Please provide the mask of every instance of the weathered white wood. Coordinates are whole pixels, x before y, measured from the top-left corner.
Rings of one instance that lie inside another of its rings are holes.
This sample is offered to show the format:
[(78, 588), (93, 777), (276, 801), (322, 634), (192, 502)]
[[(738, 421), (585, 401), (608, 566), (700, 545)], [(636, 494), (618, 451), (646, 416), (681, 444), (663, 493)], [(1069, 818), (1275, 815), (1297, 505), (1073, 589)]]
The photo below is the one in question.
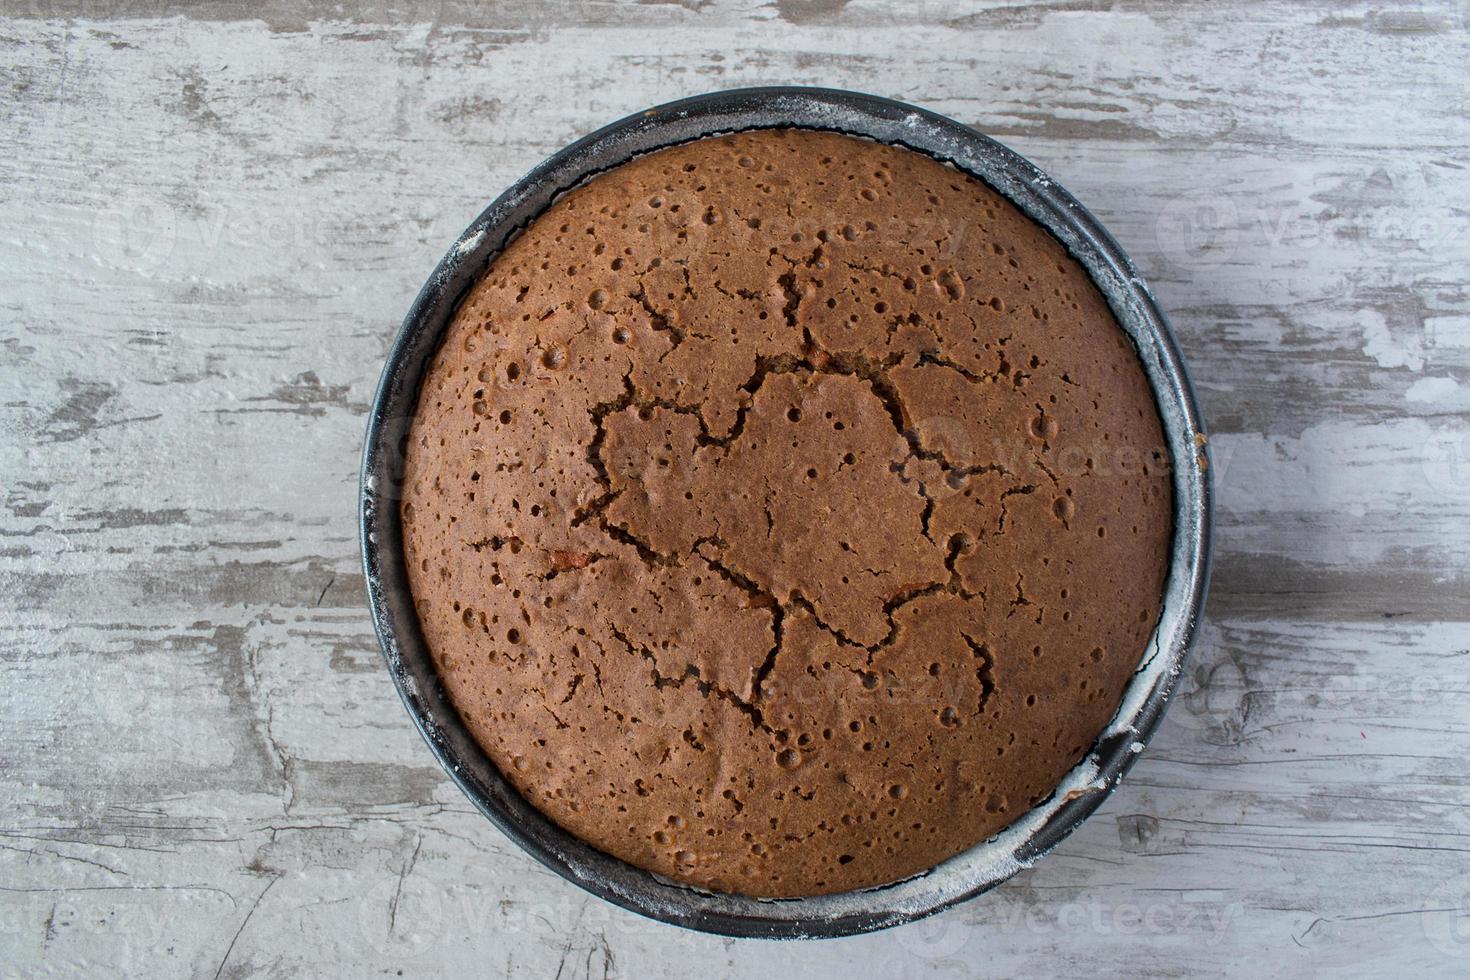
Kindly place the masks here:
[[(0, 2), (0, 937), (0, 975), (555, 975), (571, 977), (1014, 975), (1024, 972), (1463, 975), (1470, 966), (1470, 420), (1470, 18), (1464, 6), (1136, 2), (1117, 5), (813, 0), (379, 5), (351, 15), (334, 3), (208, 3), (179, 13), (129, 1), (43, 4)], [(1034, 159), (1096, 211), (1133, 255), (1175, 321), (1211, 427), (1220, 509), (1212, 616), (1170, 716), (1127, 782), (1059, 851), (991, 895), (919, 925), (854, 940), (796, 945), (724, 941), (649, 923), (590, 899), (523, 856), (476, 814), (432, 762), (383, 674), (363, 602), (354, 531), (355, 476), (366, 408), (392, 331), (435, 259), (506, 183), (570, 139), (638, 107), (709, 89), (774, 81), (869, 89), (933, 107), (1000, 137)]]

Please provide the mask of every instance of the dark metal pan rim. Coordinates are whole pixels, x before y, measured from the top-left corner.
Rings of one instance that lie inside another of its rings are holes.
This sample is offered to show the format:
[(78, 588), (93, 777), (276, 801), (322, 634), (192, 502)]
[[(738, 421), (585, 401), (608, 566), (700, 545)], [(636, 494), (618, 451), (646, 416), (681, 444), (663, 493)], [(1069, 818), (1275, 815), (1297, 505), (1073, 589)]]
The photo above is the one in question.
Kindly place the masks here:
[[(1166, 319), (1129, 258), (1095, 218), (1030, 162), (997, 142), (941, 115), (881, 97), (822, 88), (770, 87), (718, 92), (673, 102), (620, 120), (566, 147), (532, 170), (485, 209), (441, 260), (414, 302), (390, 349), (369, 417), (360, 486), (360, 533), (369, 603), (388, 669), (411, 718), (450, 777), (500, 830), (548, 868), (606, 900), (652, 918), (702, 931), (738, 937), (815, 938), (857, 934), (919, 919), (993, 888), (1053, 848), (1094, 811), (1127, 771), (1156, 727), (1198, 625), (1209, 574), (1211, 506), (1207, 448), (1194, 395)], [(559, 196), (596, 175), (654, 150), (722, 133), (784, 127), (833, 131), (920, 151), (983, 180), (1044, 227), (1085, 267), (1136, 347), (1155, 396), (1171, 457), (1175, 499), (1174, 534), (1162, 613), (1149, 646), (1111, 724), (1050, 796), (994, 837), (911, 878), (871, 889), (810, 898), (768, 900), (705, 892), (674, 883), (600, 852), (553, 824), (512, 789), (469, 734), (440, 685), (414, 612), (403, 563), (398, 512), (402, 449), (425, 368), (461, 298), (503, 247)]]

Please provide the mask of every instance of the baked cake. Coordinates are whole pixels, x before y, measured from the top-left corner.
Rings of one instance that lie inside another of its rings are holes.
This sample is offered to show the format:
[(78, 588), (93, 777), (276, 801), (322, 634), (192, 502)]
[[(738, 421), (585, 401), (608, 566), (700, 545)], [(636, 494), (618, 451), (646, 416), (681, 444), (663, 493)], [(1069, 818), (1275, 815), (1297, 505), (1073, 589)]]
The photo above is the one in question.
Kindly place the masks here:
[(402, 532), (419, 619), (447, 691), (482, 748), (524, 797), (567, 831), (636, 866), (706, 889), (758, 896), (806, 896), (877, 885), (916, 874), (990, 836), (1047, 796), (1114, 715), (1159, 614), (1173, 507), (1160, 419), (1136, 353), (1082, 267), (1041, 228), (983, 183), (920, 153), (825, 132), (766, 130), (703, 140), (642, 156), (564, 195), (508, 245), (463, 301), (425, 378), (407, 450)]

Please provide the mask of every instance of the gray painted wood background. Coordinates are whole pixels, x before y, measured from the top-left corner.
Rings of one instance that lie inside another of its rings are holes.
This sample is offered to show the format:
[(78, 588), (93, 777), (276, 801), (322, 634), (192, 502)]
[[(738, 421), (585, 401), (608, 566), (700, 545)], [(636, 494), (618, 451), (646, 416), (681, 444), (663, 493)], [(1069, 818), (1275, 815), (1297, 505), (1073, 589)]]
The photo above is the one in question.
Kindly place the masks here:
[[(736, 977), (1012, 976), (1024, 973), (1460, 975), (1470, 968), (1470, 294), (1470, 9), (1463, 4), (1402, 5), (1121, 2), (731, 0), (370, 4), (357, 13), (327, 2), (2, 2), (0, 30), (0, 975)], [(555, 149), (627, 111), (712, 88), (779, 82), (856, 87), (920, 103), (992, 133), (1032, 158), (1096, 211), (1138, 261), (1176, 325), (1212, 430), (1220, 522), (1209, 621), (1166, 723), (1119, 792), (1054, 854), (990, 895), (919, 925), (849, 940), (794, 945), (722, 940), (658, 926), (590, 899), (528, 860), (477, 815), (432, 761), (389, 686), (365, 610), (354, 530), (355, 478), (367, 407), (391, 334), (437, 257), (498, 190)]]

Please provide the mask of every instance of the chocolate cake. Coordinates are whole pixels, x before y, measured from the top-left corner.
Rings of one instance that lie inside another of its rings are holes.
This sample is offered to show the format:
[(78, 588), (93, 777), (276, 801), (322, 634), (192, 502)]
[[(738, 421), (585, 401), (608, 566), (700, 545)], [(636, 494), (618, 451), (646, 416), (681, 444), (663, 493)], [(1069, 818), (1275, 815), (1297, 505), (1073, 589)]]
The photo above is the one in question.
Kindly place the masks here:
[(564, 195), (510, 243), (462, 302), (426, 377), (407, 448), (403, 532), (416, 608), (445, 687), (483, 749), (525, 798), (569, 832), (638, 867), (702, 888), (760, 896), (805, 896), (878, 885), (918, 873), (994, 834), (1050, 793), (1113, 716), (1159, 615), (1173, 503), (1160, 421), (1137, 355), (1084, 270), (1041, 228), (983, 183), (921, 153), (823, 132), (764, 130), (693, 142), (638, 158)]

